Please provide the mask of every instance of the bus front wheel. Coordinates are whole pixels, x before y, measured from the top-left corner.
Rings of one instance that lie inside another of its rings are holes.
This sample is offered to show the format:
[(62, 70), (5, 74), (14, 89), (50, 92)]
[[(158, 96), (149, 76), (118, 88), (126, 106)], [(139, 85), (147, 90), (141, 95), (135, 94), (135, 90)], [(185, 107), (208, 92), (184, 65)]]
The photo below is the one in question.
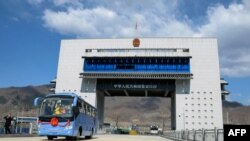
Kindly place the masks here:
[(80, 139), (80, 138), (82, 134), (82, 128), (80, 126), (78, 133), (76, 134), (78, 135), (71, 138), (72, 140), (76, 140)]
[(56, 137), (53, 136), (47, 136), (48, 141), (49, 140), (54, 140), (52, 139)]

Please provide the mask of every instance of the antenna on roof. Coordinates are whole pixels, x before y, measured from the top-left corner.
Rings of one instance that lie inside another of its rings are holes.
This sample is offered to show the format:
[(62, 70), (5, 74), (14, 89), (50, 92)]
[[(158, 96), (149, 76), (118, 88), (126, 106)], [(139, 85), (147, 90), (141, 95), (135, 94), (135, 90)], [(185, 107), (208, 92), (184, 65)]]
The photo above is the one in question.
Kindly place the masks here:
[(138, 38), (138, 22), (136, 20), (135, 27), (135, 38)]
[(140, 41), (138, 37), (138, 23), (136, 20), (135, 29), (135, 38), (133, 40), (133, 46), (135, 47), (139, 47), (140, 45)]

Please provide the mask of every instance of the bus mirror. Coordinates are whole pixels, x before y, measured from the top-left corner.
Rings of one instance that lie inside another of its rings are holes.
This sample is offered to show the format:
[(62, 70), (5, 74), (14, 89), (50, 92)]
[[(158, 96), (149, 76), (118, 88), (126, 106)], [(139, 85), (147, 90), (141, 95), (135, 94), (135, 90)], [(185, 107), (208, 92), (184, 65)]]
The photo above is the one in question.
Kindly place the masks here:
[(77, 105), (77, 97), (74, 97), (73, 103), (73, 107), (76, 107)]
[(41, 97), (38, 97), (34, 99), (34, 103), (33, 103), (36, 108), (38, 105), (39, 100), (43, 100), (42, 99)]

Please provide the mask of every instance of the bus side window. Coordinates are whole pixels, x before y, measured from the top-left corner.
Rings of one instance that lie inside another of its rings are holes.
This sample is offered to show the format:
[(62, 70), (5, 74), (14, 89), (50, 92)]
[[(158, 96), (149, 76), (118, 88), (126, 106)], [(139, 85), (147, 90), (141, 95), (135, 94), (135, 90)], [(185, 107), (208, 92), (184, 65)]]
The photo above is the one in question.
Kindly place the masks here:
[(85, 109), (83, 101), (81, 104), (83, 105), (81, 109), (82, 113), (84, 113), (85, 115), (85, 112), (86, 114)]
[(90, 110), (90, 114), (92, 118), (93, 116), (93, 108), (91, 107)]
[(92, 116), (95, 117), (95, 110), (96, 109), (92, 108)]
[(89, 105), (88, 109), (89, 113), (89, 116), (91, 116), (91, 107)]
[(94, 109), (92, 107), (91, 110), (91, 116), (94, 117), (94, 111), (93, 113)]
[(87, 110), (88, 108), (88, 114), (90, 117), (90, 107), (88, 106)]
[(87, 109), (87, 105), (85, 103), (84, 106), (86, 116), (88, 113)]
[(77, 106), (79, 109), (83, 106), (82, 105), (80, 101), (77, 101)]
[(77, 108), (79, 109), (80, 113), (83, 113), (84, 112), (83, 109), (82, 103), (79, 101), (77, 101)]

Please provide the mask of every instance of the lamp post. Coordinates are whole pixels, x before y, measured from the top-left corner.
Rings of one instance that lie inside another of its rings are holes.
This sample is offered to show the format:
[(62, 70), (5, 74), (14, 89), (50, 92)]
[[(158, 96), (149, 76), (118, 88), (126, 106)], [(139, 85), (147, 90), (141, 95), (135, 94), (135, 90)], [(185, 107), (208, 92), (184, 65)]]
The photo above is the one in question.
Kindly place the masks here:
[(183, 127), (185, 131), (185, 116), (184, 107), (183, 110), (183, 114), (182, 112), (183, 120)]
[(162, 133), (164, 130), (165, 125), (165, 121), (166, 115), (165, 117), (164, 112), (161, 112), (162, 120)]
[(18, 130), (17, 132), (18, 128), (18, 120), (19, 112), (17, 111), (16, 115), (15, 128), (15, 132), (17, 135)]
[(228, 112), (227, 110), (226, 116), (227, 120), (227, 124), (229, 124), (229, 117)]

